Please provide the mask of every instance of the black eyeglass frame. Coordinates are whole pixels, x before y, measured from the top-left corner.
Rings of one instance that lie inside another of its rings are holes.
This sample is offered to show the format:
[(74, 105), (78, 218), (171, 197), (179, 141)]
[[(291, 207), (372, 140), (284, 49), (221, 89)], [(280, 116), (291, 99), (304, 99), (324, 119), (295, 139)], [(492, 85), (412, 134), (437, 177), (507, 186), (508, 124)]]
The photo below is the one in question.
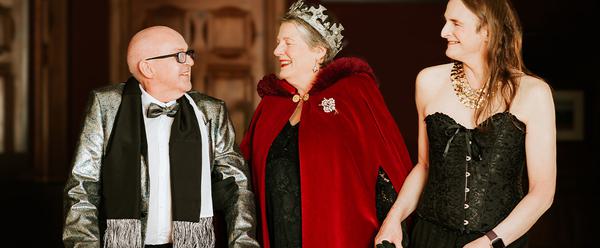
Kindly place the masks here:
[(146, 60), (151, 60), (167, 58), (171, 57), (175, 57), (177, 62), (182, 64), (187, 62), (187, 56), (189, 56), (193, 59), (195, 58), (195, 54), (194, 50), (191, 49), (184, 52), (183, 51), (174, 53), (173, 54), (163, 55), (145, 59)]

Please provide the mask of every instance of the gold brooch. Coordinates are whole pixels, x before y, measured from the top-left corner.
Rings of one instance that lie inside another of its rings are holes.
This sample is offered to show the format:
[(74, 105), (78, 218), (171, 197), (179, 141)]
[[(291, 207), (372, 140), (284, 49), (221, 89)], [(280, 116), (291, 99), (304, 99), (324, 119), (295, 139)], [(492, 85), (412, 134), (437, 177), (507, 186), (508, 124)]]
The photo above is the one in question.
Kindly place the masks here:
[(300, 95), (296, 94), (292, 97), (292, 101), (295, 103), (299, 102), (301, 98), (304, 101), (308, 101), (309, 97), (309, 94), (308, 93), (306, 94), (305, 95), (301, 97)]

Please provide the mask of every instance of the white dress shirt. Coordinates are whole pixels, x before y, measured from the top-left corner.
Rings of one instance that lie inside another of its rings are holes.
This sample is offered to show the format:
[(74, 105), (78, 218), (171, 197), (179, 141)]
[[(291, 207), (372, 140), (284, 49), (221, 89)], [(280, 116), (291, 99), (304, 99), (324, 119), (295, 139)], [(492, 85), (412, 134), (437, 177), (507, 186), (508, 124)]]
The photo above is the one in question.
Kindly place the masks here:
[[(147, 226), (145, 240), (145, 244), (161, 244), (172, 243), (172, 221), (169, 145), (170, 136), (172, 123), (174, 118), (165, 115), (161, 115), (155, 118), (147, 118), (146, 113), (147, 109), (151, 102), (164, 107), (173, 105), (177, 101), (172, 101), (165, 103), (159, 101), (146, 92), (140, 85), (142, 93), (141, 98), (147, 142), (148, 146), (147, 157), (149, 176), (149, 186), (150, 190), (148, 212)], [(201, 204), (200, 217), (209, 217), (213, 216), (211, 186), (208, 135), (208, 131), (204, 115), (199, 110), (190, 95), (184, 94), (192, 106), (197, 117), (202, 139), (202, 147)]]

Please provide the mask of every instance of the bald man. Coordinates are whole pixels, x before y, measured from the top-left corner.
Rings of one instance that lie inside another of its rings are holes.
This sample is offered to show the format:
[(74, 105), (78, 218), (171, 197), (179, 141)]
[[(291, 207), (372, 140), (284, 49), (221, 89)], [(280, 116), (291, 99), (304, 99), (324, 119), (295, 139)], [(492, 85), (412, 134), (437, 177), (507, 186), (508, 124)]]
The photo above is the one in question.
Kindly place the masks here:
[(223, 210), (226, 219), (229, 247), (260, 247), (255, 239), (255, 205), (248, 178), (248, 169), (234, 142), (235, 134), (223, 101), (191, 91), (191, 67), (194, 63), (193, 54), (181, 35), (172, 29), (161, 25), (142, 30), (133, 36), (128, 47), (127, 62), (132, 76), (126, 82), (95, 90), (91, 94), (79, 141), (76, 147), (72, 170), (65, 188), (65, 219), (63, 238), (65, 247), (129, 247), (133, 248), (152, 247), (215, 247), (215, 238), (212, 218), (215, 210)]

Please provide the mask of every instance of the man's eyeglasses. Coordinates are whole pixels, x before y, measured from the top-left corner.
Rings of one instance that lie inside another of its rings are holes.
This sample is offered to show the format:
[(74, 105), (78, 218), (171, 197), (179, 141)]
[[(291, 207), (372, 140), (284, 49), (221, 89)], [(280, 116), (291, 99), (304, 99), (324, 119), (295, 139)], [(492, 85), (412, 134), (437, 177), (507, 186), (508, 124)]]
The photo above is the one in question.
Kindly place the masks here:
[(179, 52), (171, 54), (165, 55), (149, 58), (145, 59), (148, 60), (161, 59), (171, 57), (175, 57), (177, 62), (182, 64), (187, 62), (187, 56), (190, 56), (193, 60), (195, 57), (195, 55), (194, 50), (189, 50), (184, 52)]

